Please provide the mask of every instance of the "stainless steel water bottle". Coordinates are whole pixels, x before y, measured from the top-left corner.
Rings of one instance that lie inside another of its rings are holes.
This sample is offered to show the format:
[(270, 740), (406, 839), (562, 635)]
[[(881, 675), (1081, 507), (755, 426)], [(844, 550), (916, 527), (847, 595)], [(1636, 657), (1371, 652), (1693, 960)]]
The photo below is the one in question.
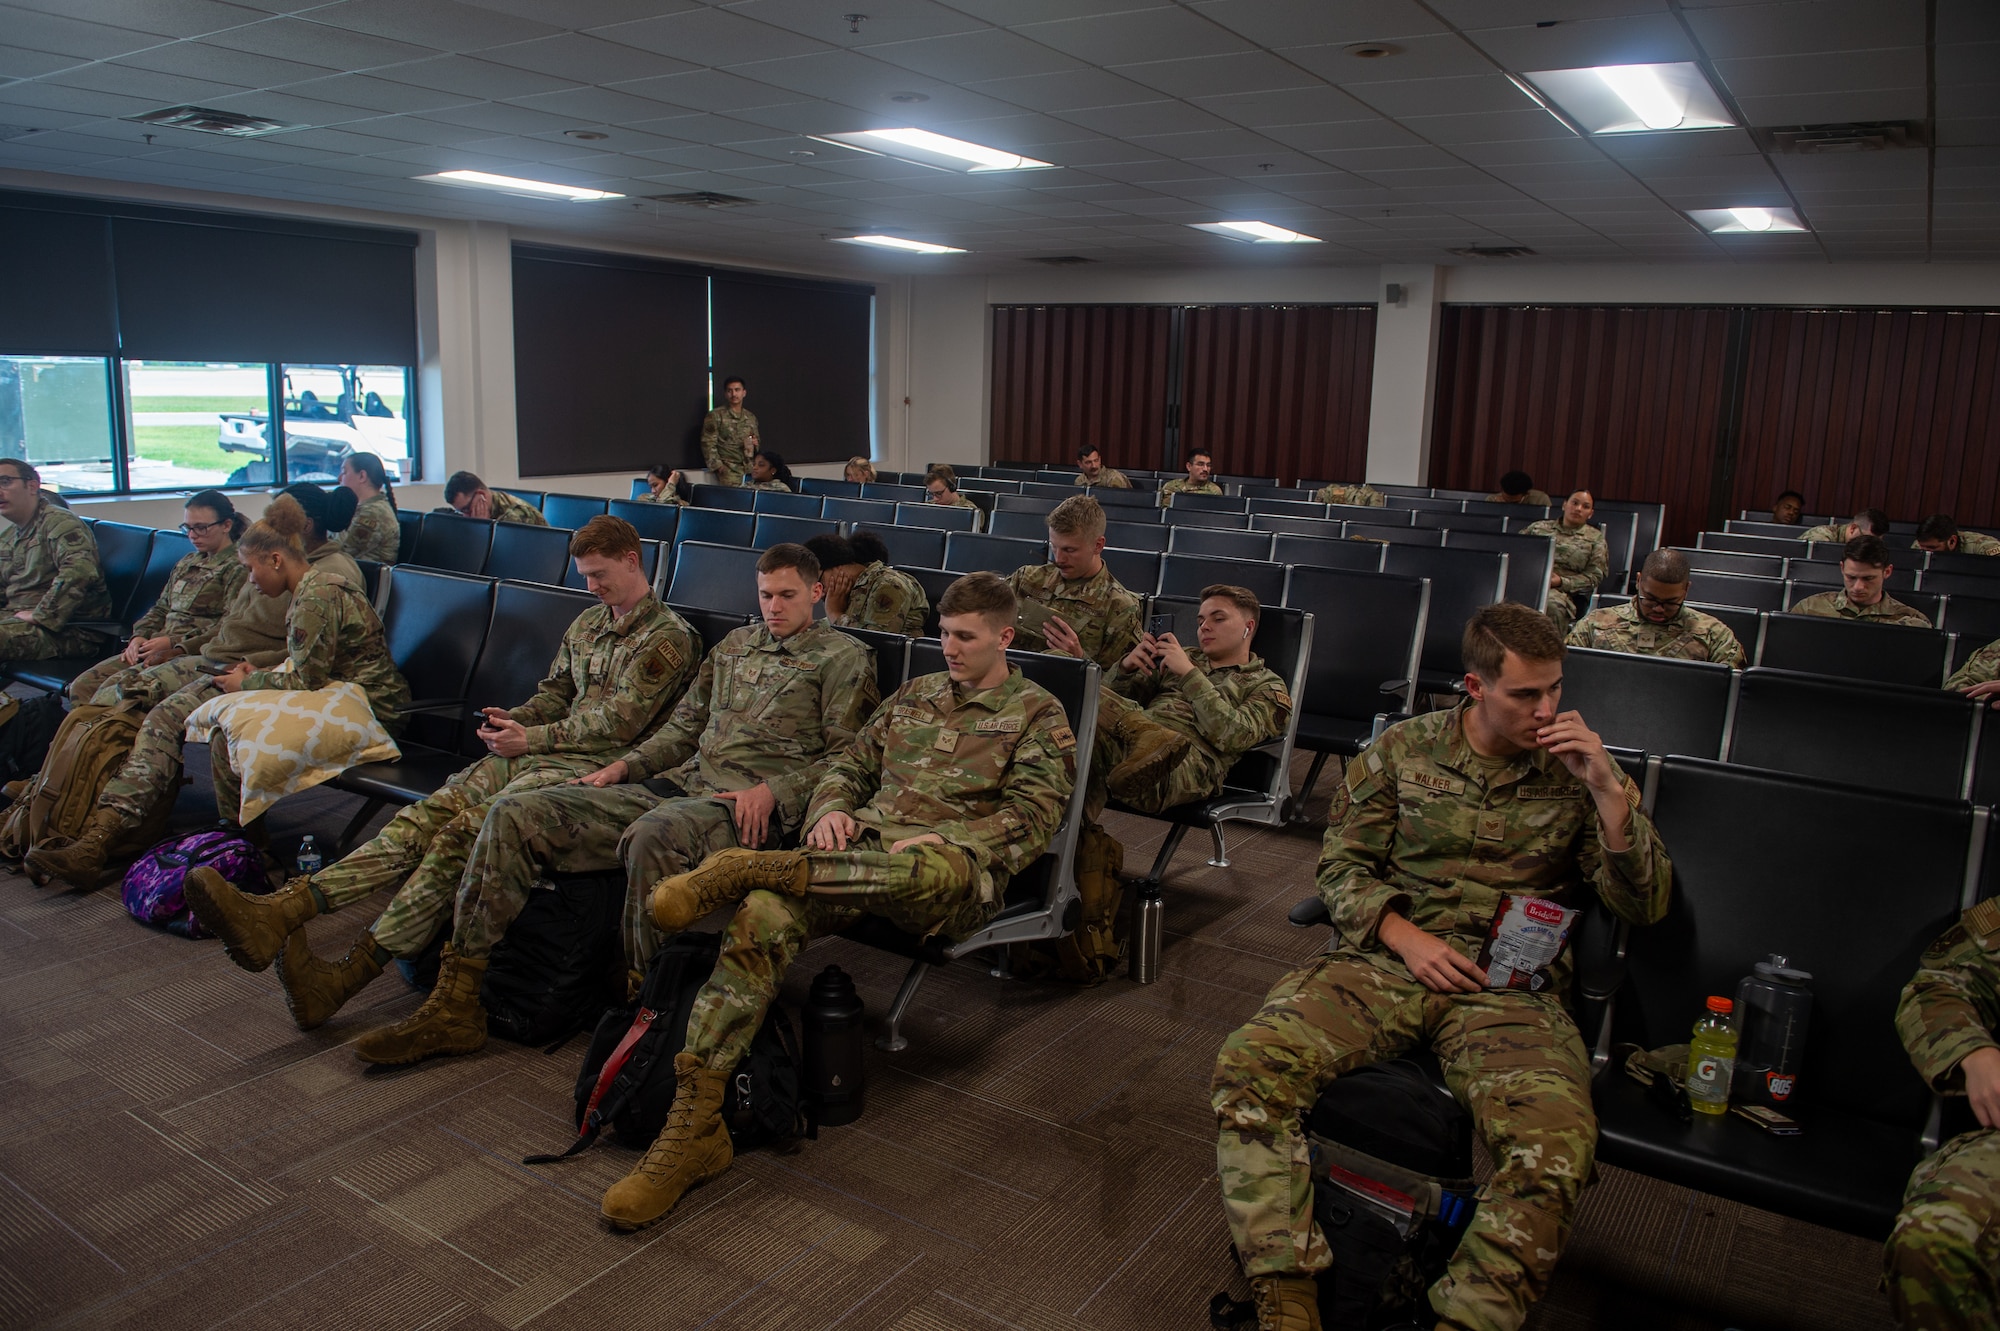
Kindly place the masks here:
[(815, 1103), (817, 1123), (822, 1126), (840, 1126), (857, 1120), (862, 1115), (865, 1084), (864, 1046), (865, 1006), (851, 978), (836, 965), (828, 965), (812, 982), (803, 1016), (806, 1090)]
[(1164, 903), (1159, 884), (1150, 883), (1137, 905), (1137, 918), (1130, 971), (1135, 982), (1148, 985), (1157, 979), (1163, 940)]

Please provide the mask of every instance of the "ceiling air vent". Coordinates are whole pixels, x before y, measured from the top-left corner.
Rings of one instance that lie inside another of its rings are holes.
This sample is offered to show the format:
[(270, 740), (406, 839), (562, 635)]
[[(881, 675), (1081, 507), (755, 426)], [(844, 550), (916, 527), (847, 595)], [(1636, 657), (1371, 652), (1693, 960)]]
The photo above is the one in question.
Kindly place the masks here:
[(132, 122), (187, 129), (199, 132), (242, 138), (259, 136), (275, 132), (298, 129), (304, 126), (222, 110), (184, 105), (167, 108), (124, 118)]
[(1776, 152), (1805, 155), (1870, 152), (1924, 146), (1923, 125), (1912, 121), (1884, 121), (1763, 128), (1758, 132)]
[(718, 209), (748, 206), (756, 203), (753, 199), (711, 191), (691, 192), (641, 196), (654, 202), (709, 209)]
[(1538, 252), (1526, 246), (1471, 246), (1447, 250), (1449, 254), (1460, 257), (1483, 259), (1508, 259), (1534, 255)]
[(1055, 256), (1025, 256), (1024, 261), (1055, 267), (1073, 266), (1091, 263), (1096, 261), (1080, 255), (1059, 255)]

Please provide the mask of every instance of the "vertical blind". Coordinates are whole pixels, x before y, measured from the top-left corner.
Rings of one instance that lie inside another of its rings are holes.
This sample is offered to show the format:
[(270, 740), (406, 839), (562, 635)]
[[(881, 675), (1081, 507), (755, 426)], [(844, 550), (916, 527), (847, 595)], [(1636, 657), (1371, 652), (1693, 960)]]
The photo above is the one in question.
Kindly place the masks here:
[(1082, 305), (994, 308), (991, 445), (995, 460), (1070, 465), (1081, 446), (1097, 447), (1110, 465), (1157, 468), (1168, 417), (1170, 309), (1164, 306)]

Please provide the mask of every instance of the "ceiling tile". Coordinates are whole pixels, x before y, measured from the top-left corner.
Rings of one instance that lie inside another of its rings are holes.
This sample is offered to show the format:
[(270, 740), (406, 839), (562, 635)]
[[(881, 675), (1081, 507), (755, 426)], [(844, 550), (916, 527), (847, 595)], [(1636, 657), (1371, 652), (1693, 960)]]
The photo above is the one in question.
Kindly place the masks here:
[(542, 132), (559, 132), (574, 125), (573, 118), (531, 108), (496, 102), (471, 102), (425, 112), (419, 120), (437, 125), (441, 133), (454, 133), (456, 138), (439, 138), (439, 142), (462, 141), (493, 133), (532, 134)]
[(182, 103), (199, 103), (206, 99), (243, 91), (243, 86), (161, 73), (108, 62), (87, 64), (44, 77), (46, 83), (82, 89), (110, 91), (129, 96), (150, 98), (162, 107)]
[(461, 94), (356, 74), (341, 74), (287, 85), (281, 91), (287, 95), (332, 104), (343, 104), (380, 112), (417, 113), (463, 104), (469, 99)]
[(1061, 112), (1058, 118), (1111, 137), (1132, 139), (1140, 135), (1206, 131), (1213, 132), (1228, 131), (1243, 132), (1220, 118), (1187, 104), (1168, 100), (1159, 100), (1130, 105), (1089, 108)]
[(206, 37), (204, 42), (225, 48), (284, 59), (336, 71), (358, 71), (423, 59), (438, 53), (437, 49), (289, 17), (281, 17)]
[(671, 74), (696, 68), (685, 61), (576, 33), (565, 33), (530, 41), (483, 49), (480, 58), (502, 65), (539, 72), (580, 84), (614, 84)]
[(1055, 113), (1081, 108), (1121, 105), (1156, 100), (1159, 94), (1145, 86), (1101, 70), (1085, 68), (1038, 75), (1024, 75), (977, 81), (968, 85), (973, 91), (1029, 109)]
[(344, 0), (310, 10), (311, 21), (347, 30), (444, 51), (461, 52), (532, 39), (562, 31), (559, 26), (518, 17), (449, 0), (422, 0), (422, 4), (401, 0)]
[[(735, 0), (729, 5), (732, 12), (800, 34), (841, 46), (865, 49), (878, 45), (966, 32), (986, 27), (985, 21), (968, 16), (956, 8), (929, 0), (870, 0), (865, 16), (858, 25), (846, 20), (847, 6), (829, 6), (821, 0)], [(858, 34), (849, 30), (859, 26)]]
[(1181, 7), (1156, 7), (1020, 25), (1014, 29), (1024, 37), (1100, 66), (1122, 63), (1178, 59), (1253, 49), (1251, 44), (1238, 35)]
[(464, 0), (471, 6), (538, 22), (557, 28), (595, 27), (658, 16), (672, 12), (702, 8), (701, 0), (588, 0), (587, 6), (581, 6), (574, 0)]
[(1112, 72), (1179, 99), (1320, 86), (1315, 78), (1294, 66), (1266, 52), (1236, 52), (1143, 63), (1111, 65)]
[(1263, 136), (1274, 141), (1306, 152), (1319, 153), (1354, 148), (1416, 146), (1424, 142), (1418, 135), (1391, 121), (1377, 117), (1368, 120), (1309, 125), (1269, 127), (1260, 130)]
[(61, 70), (81, 67), (89, 63), (85, 58), (52, 53), (31, 51), (19, 47), (0, 46), (0, 79), (31, 79)]
[(1370, 83), (1348, 89), (1356, 99), (1378, 113), (1397, 120), (1420, 116), (1531, 111), (1544, 119), (1552, 119), (1507, 78), (1491, 73), (1478, 76)]
[(574, 80), (516, 69), (465, 56), (452, 55), (394, 65), (374, 71), (374, 77), (486, 100), (519, 98), (566, 90), (577, 86)]
[(770, 105), (796, 100), (796, 94), (750, 79), (716, 70), (703, 69), (617, 84), (616, 90), (665, 104), (694, 110), (726, 112), (748, 107)]
[(1738, 101), (1751, 125), (1767, 126), (1844, 123), (1855, 121), (1925, 119), (1925, 96), (1921, 87), (1904, 90), (1841, 91), (1818, 94), (1742, 98)]
[(1701, 53), (1670, 13), (1658, 8), (1651, 13), (1588, 21), (1559, 22), (1553, 27), (1526, 26), (1492, 27), (1482, 23), (1466, 36), (1504, 68), (1517, 72), (1641, 63), (1667, 63), (1698, 59)]
[(1364, 59), (1348, 54), (1348, 44), (1288, 45), (1277, 53), (1336, 86), (1348, 87), (1377, 82), (1493, 75), (1493, 65), (1474, 47), (1457, 34), (1413, 37), (1397, 40), (1398, 53), (1382, 58)]
[(664, 109), (663, 104), (609, 89), (587, 87), (508, 99), (516, 104), (557, 114), (575, 117), (578, 123), (616, 125), (648, 120), (659, 117)]
[(720, 66), (833, 50), (831, 44), (749, 19), (737, 13), (711, 8), (700, 8), (638, 21), (591, 29), (594, 36), (667, 55), (699, 65)]
[[(156, 103), (147, 98), (125, 96), (112, 92), (71, 88), (41, 81), (0, 84), (0, 104), (35, 108), (56, 116), (93, 119), (110, 118), (145, 112), (156, 108)], [(48, 128), (50, 116), (31, 117), (37, 127)], [(21, 123), (23, 119), (18, 113), (8, 112), (8, 123)], [(74, 124), (76, 119), (62, 119), (62, 124)]]
[(258, 10), (211, 0), (15, 0), (15, 7), (142, 33), (175, 38), (192, 37), (263, 19), (268, 15)]
[(1086, 67), (1078, 60), (1011, 32), (995, 28), (983, 28), (966, 32), (911, 41), (871, 44), (865, 51), (874, 59), (935, 78), (960, 83), (1043, 74)]
[(1773, 56), (1822, 51), (1862, 51), (1923, 44), (1925, 28), (1924, 0), (1796, 0), (1792, 2), (1711, 8), (1687, 8), (1686, 18), (1709, 56), (1717, 60), (1755, 56)]
[(1344, 0), (1337, 4), (1322, 0), (1195, 0), (1189, 8), (1267, 48), (1313, 44), (1349, 44), (1443, 34), (1446, 26), (1414, 0)]
[(1268, 126), (1318, 124), (1347, 120), (1365, 120), (1374, 118), (1376, 113), (1347, 93), (1324, 85), (1264, 91), (1225, 93), (1191, 99), (1194, 105), (1245, 127), (1261, 129)]

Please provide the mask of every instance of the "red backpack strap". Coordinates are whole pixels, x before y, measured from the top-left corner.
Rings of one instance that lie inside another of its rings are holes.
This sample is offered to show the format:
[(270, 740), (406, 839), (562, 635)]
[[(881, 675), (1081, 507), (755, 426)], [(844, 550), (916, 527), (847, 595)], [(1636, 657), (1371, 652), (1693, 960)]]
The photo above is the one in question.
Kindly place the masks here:
[(652, 1009), (641, 1007), (627, 1031), (605, 1060), (586, 1106), (576, 1140), (563, 1153), (552, 1155), (538, 1155), (525, 1158), (523, 1164), (553, 1163), (573, 1156), (590, 1147), (603, 1128), (598, 1113), (602, 1101), (628, 1060), (632, 1051), (648, 1031), (659, 1014)]

